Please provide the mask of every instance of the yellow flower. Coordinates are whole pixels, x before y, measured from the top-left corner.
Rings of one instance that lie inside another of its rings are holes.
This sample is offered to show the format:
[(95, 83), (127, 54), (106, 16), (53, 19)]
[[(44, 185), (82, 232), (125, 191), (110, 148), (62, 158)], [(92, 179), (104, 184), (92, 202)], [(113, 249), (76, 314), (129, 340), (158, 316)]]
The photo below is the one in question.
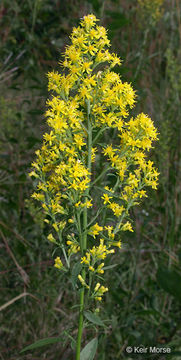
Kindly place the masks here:
[(97, 292), (100, 287), (100, 283), (97, 283), (94, 289), (94, 292)]
[(97, 268), (97, 272), (101, 274), (105, 273), (104, 272), (104, 270), (102, 268), (104, 267), (104, 263), (101, 263)]
[(84, 98), (88, 99), (92, 99), (92, 96), (90, 92), (91, 89), (89, 89), (85, 86), (82, 86), (80, 90), (79, 91), (80, 96), (82, 99), (86, 99)]
[(105, 231), (106, 229), (108, 233), (108, 237), (112, 240), (114, 239), (115, 235), (113, 232), (113, 226), (105, 226)]
[(56, 241), (51, 232), (47, 237), (47, 239), (51, 242), (55, 243)]
[(87, 31), (92, 27), (94, 26), (97, 21), (99, 21), (96, 17), (95, 15), (91, 14), (88, 15), (83, 17), (83, 19), (81, 23), (82, 26), (86, 26), (85, 27)]
[(106, 191), (113, 192), (113, 189), (108, 187), (109, 186), (105, 186), (104, 188)]
[(112, 204), (111, 202), (108, 206), (113, 212), (115, 216), (119, 217), (123, 214), (122, 213), (125, 209), (121, 204), (121, 206), (118, 204), (114, 202)]
[(83, 62), (82, 64), (82, 68), (83, 72), (87, 72), (88, 74), (92, 71), (91, 66), (93, 63), (92, 61), (88, 62)]
[(133, 232), (133, 230), (130, 222), (128, 221), (122, 226), (121, 230), (126, 231), (128, 230), (129, 231)]
[(79, 280), (83, 286), (85, 286), (88, 290), (89, 288), (89, 287), (86, 283), (82, 276), (79, 274), (78, 277)]
[(73, 224), (74, 223), (74, 219), (70, 218), (68, 220), (69, 223)]
[(112, 145), (110, 145), (106, 147), (107, 148), (103, 150), (104, 155), (108, 155), (109, 157), (114, 156), (115, 152), (115, 151), (112, 147)]
[(68, 250), (68, 254), (71, 255), (71, 254), (75, 254), (80, 251), (80, 246), (74, 241), (69, 240), (67, 241), (67, 245), (68, 245), (70, 246)]
[(44, 201), (45, 197), (44, 194), (34, 192), (31, 196), (33, 198), (40, 201)]
[(139, 184), (139, 179), (136, 178), (135, 174), (130, 173), (128, 178), (127, 183), (133, 187), (133, 188), (137, 188)]
[(89, 270), (93, 272), (95, 272), (95, 268), (93, 266), (89, 266)]
[(112, 242), (111, 245), (113, 246), (117, 246), (115, 247), (121, 248), (121, 241), (117, 241), (119, 242)]
[(88, 233), (90, 235), (92, 235), (95, 239), (95, 236), (99, 234), (99, 232), (103, 230), (103, 227), (98, 225), (98, 223), (97, 223), (91, 227)]
[(57, 223), (53, 223), (52, 225), (57, 232), (59, 231), (59, 229)]
[(94, 245), (92, 249), (90, 249), (90, 253), (94, 259), (94, 260), (98, 259), (102, 259), (104, 260), (108, 254), (114, 253), (114, 249), (108, 250), (107, 246), (104, 243), (104, 239), (100, 239), (100, 245), (96, 247)]
[(102, 300), (102, 297), (104, 293), (108, 291), (108, 288), (107, 288), (103, 286), (99, 287), (101, 286), (97, 286), (97, 285), (101, 285), (98, 283), (96, 286), (94, 290), (96, 289), (95, 294), (95, 300), (100, 301)]
[(92, 148), (91, 161), (94, 162), (95, 160), (96, 155), (95, 154), (97, 150), (97, 148)]
[(32, 177), (32, 176), (36, 178), (38, 178), (39, 177), (37, 173), (35, 171), (31, 171), (29, 174), (30, 177)]
[(83, 263), (87, 265), (91, 264), (90, 263), (90, 253), (88, 252), (86, 252), (86, 256), (82, 257), (81, 259), (81, 263)]
[(108, 194), (103, 194), (103, 196), (101, 197), (104, 201), (104, 204), (110, 203), (110, 199), (111, 199), (113, 198), (107, 195)]
[(79, 183), (78, 189), (82, 192), (84, 192), (88, 187), (89, 179), (87, 179), (83, 180), (83, 181)]
[(74, 137), (75, 143), (79, 150), (81, 150), (82, 146), (86, 145), (86, 143), (82, 140), (84, 140), (82, 136), (78, 134), (75, 134)]
[(63, 267), (62, 261), (61, 261), (60, 257), (56, 257), (54, 267), (55, 267), (61, 270)]
[(93, 206), (92, 201), (93, 200), (86, 200), (84, 204), (83, 202), (83, 206), (89, 208)]
[(146, 192), (145, 190), (142, 190), (138, 191), (138, 194), (140, 198), (145, 197), (147, 197)]

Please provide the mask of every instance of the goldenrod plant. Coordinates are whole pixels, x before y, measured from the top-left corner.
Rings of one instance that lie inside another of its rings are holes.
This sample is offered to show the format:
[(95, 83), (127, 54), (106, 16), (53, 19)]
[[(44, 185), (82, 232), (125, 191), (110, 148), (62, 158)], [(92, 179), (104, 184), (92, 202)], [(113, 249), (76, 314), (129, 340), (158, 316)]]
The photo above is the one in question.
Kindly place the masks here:
[(142, 113), (133, 118), (129, 118), (129, 111), (134, 107), (136, 99), (135, 92), (130, 84), (121, 80), (120, 75), (111, 69), (116, 65), (121, 65), (121, 60), (113, 53), (109, 52), (110, 42), (105, 28), (97, 25), (98, 19), (92, 14), (83, 17), (78, 27), (74, 28), (70, 37), (71, 45), (66, 47), (61, 73), (53, 72), (48, 73), (49, 84), (48, 89), (52, 92), (52, 96), (47, 102), (48, 109), (46, 115), (50, 131), (43, 136), (44, 140), (41, 149), (36, 151), (37, 159), (32, 165), (34, 170), (29, 174), (35, 178), (37, 190), (32, 197), (41, 202), (46, 217), (45, 221), (52, 229), (47, 237), (50, 242), (54, 244), (56, 253), (54, 266), (59, 271), (64, 271), (65, 276), (76, 275), (75, 291), (79, 294), (79, 319), (76, 346), (76, 360), (83, 359), (84, 351), (90, 351), (92, 360), (96, 351), (97, 340), (96, 336), (81, 352), (81, 341), (85, 320), (99, 324), (103, 323), (98, 316), (100, 302), (104, 301), (104, 297), (108, 290), (103, 277), (106, 266), (106, 259), (121, 248), (121, 233), (125, 231), (133, 231), (132, 224), (129, 215), (131, 207), (140, 203), (141, 198), (146, 197), (146, 187), (157, 188), (158, 172), (154, 167), (153, 162), (147, 159), (147, 153), (151, 149), (153, 140), (157, 140), (157, 132), (150, 117)]
[(141, 12), (141, 16), (143, 17), (144, 21), (144, 22), (148, 22), (149, 19), (151, 19), (151, 21), (154, 25), (155, 24), (158, 22), (162, 15), (162, 7), (164, 3), (164, 0), (151, 0), (153, 1), (147, 0), (138, 0), (139, 8), (139, 12)]

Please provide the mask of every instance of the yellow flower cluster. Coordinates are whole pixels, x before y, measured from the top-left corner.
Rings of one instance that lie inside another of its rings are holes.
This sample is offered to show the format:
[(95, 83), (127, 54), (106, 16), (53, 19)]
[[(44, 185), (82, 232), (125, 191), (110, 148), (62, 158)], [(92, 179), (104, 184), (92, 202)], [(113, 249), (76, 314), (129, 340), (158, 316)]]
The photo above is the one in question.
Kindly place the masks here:
[(47, 238), (50, 242), (55, 243), (56, 243), (56, 240), (52, 234), (53, 233), (50, 233)]
[(141, 10), (141, 14), (148, 22), (148, 17), (150, 16), (154, 22), (158, 21), (160, 18), (162, 14), (162, 6), (164, 2), (164, 0), (151, 0), (153, 1), (147, 0), (138, 0), (138, 3)]
[(63, 267), (62, 261), (61, 261), (60, 257), (57, 257), (55, 260), (55, 262), (54, 267), (55, 267), (61, 270)]
[(92, 226), (89, 230), (88, 234), (93, 236), (95, 239), (95, 236), (99, 234), (99, 232), (103, 230), (103, 227), (98, 225), (97, 222), (96, 224)]
[[(156, 190), (158, 174), (151, 161), (146, 160), (147, 153), (152, 146), (152, 142), (157, 139), (157, 132), (151, 119), (146, 115), (142, 113), (128, 121), (129, 110), (133, 108), (136, 98), (135, 92), (130, 84), (122, 81), (119, 75), (111, 69), (116, 65), (120, 65), (121, 61), (116, 54), (109, 52), (110, 43), (107, 36), (107, 32), (104, 27), (97, 25), (98, 19), (92, 14), (84, 17), (77, 28), (73, 28), (71, 36), (71, 45), (66, 47), (64, 58), (61, 65), (67, 70), (63, 73), (53, 72), (48, 73), (48, 90), (55, 92), (47, 102), (48, 109), (46, 113), (47, 121), (50, 131), (43, 135), (43, 143), (41, 149), (36, 151), (37, 159), (32, 165), (33, 169), (30, 175), (34, 177), (37, 185), (37, 191), (33, 194), (34, 198), (41, 202), (47, 217), (46, 222), (53, 226), (56, 236), (51, 233), (47, 236), (49, 241), (61, 246), (68, 268), (70, 264), (70, 257), (81, 259), (82, 266), (92, 275), (97, 276), (104, 273), (104, 261), (108, 255), (114, 253), (113, 246), (121, 248), (121, 241), (118, 232), (125, 231), (133, 231), (131, 224), (127, 219), (130, 207), (137, 203), (141, 198), (146, 196), (145, 186), (150, 186)], [(117, 133), (119, 142), (114, 145), (110, 143), (106, 146), (95, 146), (96, 141), (100, 135), (104, 140), (104, 131), (111, 128)], [(101, 300), (103, 295), (108, 289), (98, 283), (93, 291), (94, 299)], [(100, 190), (92, 185), (102, 176), (98, 170), (103, 166), (104, 180)], [(103, 227), (101, 224), (101, 212), (107, 215), (111, 221)], [(83, 287), (89, 289), (84, 276), (79, 274), (78, 278)], [(116, 180), (114, 184), (110, 183), (107, 175), (110, 171)], [(55, 261), (55, 267), (62, 268), (61, 260), (58, 256)], [(88, 237), (88, 249), (84, 246)], [(105, 70), (101, 64), (107, 63)], [(99, 245), (96, 243), (101, 236)], [(100, 197), (97, 191), (101, 191)]]
[(103, 294), (108, 291), (108, 288), (105, 287), (100, 285), (100, 283), (97, 283), (94, 289), (94, 294), (95, 300), (101, 301), (102, 299)]
[(88, 290), (90, 288), (86, 283), (82, 276), (79, 274), (78, 277), (79, 280), (82, 285), (83, 286), (85, 286)]
[(132, 226), (130, 222), (128, 220), (121, 228), (122, 231), (128, 231), (126, 230), (133, 232)]
[[(108, 158), (111, 163), (112, 168), (114, 169), (119, 177), (121, 185), (114, 194), (107, 190), (102, 197), (104, 205), (105, 205), (112, 210), (115, 216), (120, 217), (125, 210), (124, 203), (129, 210), (130, 205), (137, 204), (137, 200), (147, 196), (145, 190), (144, 191), (145, 186), (150, 186), (155, 190), (157, 187), (159, 174), (150, 160), (146, 162), (146, 153), (152, 146), (152, 142), (157, 139), (157, 132), (151, 119), (145, 114), (141, 113), (134, 119), (132, 118), (124, 124), (124, 127), (118, 136), (121, 138), (120, 145), (114, 148), (112, 145), (108, 145), (103, 151), (104, 155)], [(116, 204), (112, 199), (116, 196), (119, 200)]]
[(70, 255), (75, 254), (80, 251), (80, 245), (76, 239), (73, 233), (72, 234), (67, 236), (68, 240), (67, 239), (67, 244), (69, 248), (68, 249), (68, 254)]
[(103, 274), (104, 272), (104, 262), (102, 262), (109, 254), (113, 254), (115, 251), (114, 249), (110, 249), (109, 251), (109, 247), (115, 243), (111, 243), (110, 245), (105, 245), (104, 240), (105, 239), (100, 239), (100, 243), (99, 246), (94, 246), (87, 251), (85, 255), (81, 259), (81, 263), (89, 269), (92, 273), (96, 274)]

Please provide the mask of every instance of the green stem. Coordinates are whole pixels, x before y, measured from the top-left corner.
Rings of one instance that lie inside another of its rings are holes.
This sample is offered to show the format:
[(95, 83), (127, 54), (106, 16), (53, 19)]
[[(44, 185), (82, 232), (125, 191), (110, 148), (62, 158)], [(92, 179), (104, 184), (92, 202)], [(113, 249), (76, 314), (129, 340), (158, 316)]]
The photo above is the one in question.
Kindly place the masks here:
[[(80, 360), (81, 343), (83, 328), (83, 322), (84, 318), (83, 315), (84, 307), (84, 303), (85, 287), (82, 287), (81, 291), (80, 292), (80, 302), (79, 319), (78, 332), (76, 350), (76, 360)], [(92, 142), (92, 128), (90, 118), (90, 103), (88, 99), (87, 104), (87, 122), (88, 134), (87, 145), (88, 149), (87, 166), (88, 170), (90, 174), (89, 173), (90, 182), (91, 180), (91, 162)], [(83, 234), (81, 244), (81, 249), (82, 257), (85, 253), (87, 248), (87, 230), (86, 232), (88, 219), (87, 218), (87, 207), (85, 207), (83, 213)], [(89, 196), (90, 185), (89, 183), (89, 187), (86, 189), (85, 194), (85, 200), (86, 202), (88, 196)], [(86, 279), (86, 272), (84, 267), (83, 269), (81, 275), (84, 280)]]
[[(84, 302), (84, 296), (85, 288), (83, 287), (80, 292), (80, 304), (79, 317), (78, 334), (77, 338), (76, 353), (76, 360), (80, 360), (81, 343), (83, 328), (83, 320)], [(85, 278), (85, 269), (83, 269), (82, 272), (82, 277)]]
[(66, 252), (64, 248), (64, 246), (62, 246), (62, 249), (65, 260), (67, 265), (68, 269), (70, 268), (69, 260), (68, 260)]
[(109, 127), (105, 127), (101, 129), (95, 137), (93, 141), (93, 145), (96, 143), (99, 137), (105, 130), (109, 129)]
[(79, 235), (80, 241), (80, 248), (82, 252), (82, 233), (81, 226), (80, 215), (80, 211), (78, 208), (76, 212), (75, 208), (74, 207), (74, 212), (75, 224)]
[(105, 174), (109, 168), (109, 166), (106, 166), (106, 167), (96, 179), (91, 183), (91, 187), (92, 187), (96, 184), (95, 183), (99, 181), (104, 174), (105, 176)]

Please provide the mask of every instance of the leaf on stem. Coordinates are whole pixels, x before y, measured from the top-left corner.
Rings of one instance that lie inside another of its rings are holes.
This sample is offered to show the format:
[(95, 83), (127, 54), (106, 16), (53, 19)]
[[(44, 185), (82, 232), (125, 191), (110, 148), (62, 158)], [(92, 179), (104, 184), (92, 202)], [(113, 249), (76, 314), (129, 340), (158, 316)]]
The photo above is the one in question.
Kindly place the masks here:
[(83, 349), (80, 354), (80, 360), (93, 360), (95, 356), (98, 344), (98, 342), (97, 338), (95, 338), (91, 340)]
[(117, 266), (119, 264), (115, 264), (111, 265), (103, 267), (103, 270), (106, 270), (111, 269)]
[(47, 345), (55, 343), (61, 341), (61, 338), (59, 337), (50, 337), (52, 338), (47, 338), (41, 339), (32, 344), (27, 346), (19, 352), (21, 353), (25, 351), (34, 349)]
[(75, 263), (72, 269), (71, 276), (71, 281), (74, 288), (75, 288), (77, 282), (78, 276), (80, 273), (82, 268), (82, 264), (80, 262), (76, 262), (78, 263)]
[(84, 314), (86, 318), (86, 319), (95, 324), (101, 326), (105, 326), (105, 325), (102, 320), (98, 317), (99, 316), (89, 311), (85, 311)]

